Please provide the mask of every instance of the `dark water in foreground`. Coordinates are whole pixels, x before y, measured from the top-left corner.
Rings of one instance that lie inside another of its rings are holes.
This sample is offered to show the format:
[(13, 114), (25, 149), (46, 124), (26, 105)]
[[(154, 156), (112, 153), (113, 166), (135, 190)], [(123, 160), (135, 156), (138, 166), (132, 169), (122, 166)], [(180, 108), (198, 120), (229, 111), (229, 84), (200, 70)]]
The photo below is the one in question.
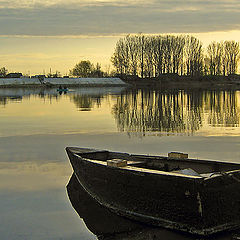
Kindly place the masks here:
[[(189, 153), (189, 156), (201, 159), (212, 159), (239, 162), (240, 118), (240, 91), (178, 91), (166, 90), (132, 91), (119, 88), (87, 88), (85, 89), (74, 89), (66, 94), (59, 95), (54, 89), (48, 90), (32, 89), (0, 89), (0, 235), (0, 239), (11, 239), (15, 240), (30, 239), (38, 240), (43, 239), (64, 239), (68, 240), (83, 239), (96, 239), (95, 235), (90, 232), (70, 204), (65, 188), (71, 176), (72, 171), (64, 150), (65, 146), (72, 146), (93, 147), (125, 152), (164, 155), (171, 151), (180, 151)], [(170, 239), (180, 238), (173, 235)], [(131, 239), (141, 239), (138, 234), (137, 237)]]

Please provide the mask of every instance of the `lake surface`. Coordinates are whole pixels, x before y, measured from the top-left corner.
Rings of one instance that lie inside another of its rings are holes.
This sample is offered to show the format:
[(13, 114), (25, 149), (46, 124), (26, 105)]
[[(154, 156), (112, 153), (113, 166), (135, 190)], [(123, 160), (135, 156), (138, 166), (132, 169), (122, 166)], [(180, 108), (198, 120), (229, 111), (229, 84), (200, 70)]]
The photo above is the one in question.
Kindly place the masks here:
[(74, 146), (89, 147), (134, 153), (165, 155), (171, 151), (187, 152), (191, 158), (208, 159), (227, 161), (240, 162), (240, 91), (195, 91), (165, 90), (132, 90), (116, 87), (114, 88), (92, 88), (72, 89), (66, 94), (60, 94), (54, 89), (0, 89), (0, 233), (1, 239), (21, 240), (26, 239), (39, 240), (46, 239), (57, 240), (96, 239), (95, 235), (91, 233), (73, 209), (66, 193), (66, 186), (72, 174), (72, 170), (65, 152), (65, 146)]

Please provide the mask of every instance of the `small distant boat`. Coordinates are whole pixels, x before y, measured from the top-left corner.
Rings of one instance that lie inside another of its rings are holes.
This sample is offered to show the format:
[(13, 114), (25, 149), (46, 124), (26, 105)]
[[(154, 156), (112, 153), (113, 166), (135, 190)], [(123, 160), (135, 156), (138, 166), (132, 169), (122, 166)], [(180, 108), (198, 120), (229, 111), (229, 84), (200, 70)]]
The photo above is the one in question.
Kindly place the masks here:
[(169, 153), (168, 157), (141, 155), (131, 155), (131, 154), (84, 148), (71, 147), (67, 147), (66, 150), (78, 181), (91, 197), (103, 206), (121, 216), (147, 224), (205, 236), (228, 230), (239, 228), (240, 224), (240, 164), (206, 160), (188, 159), (188, 154), (176, 153)]
[(60, 92), (68, 92), (68, 88), (58, 88), (57, 91)]

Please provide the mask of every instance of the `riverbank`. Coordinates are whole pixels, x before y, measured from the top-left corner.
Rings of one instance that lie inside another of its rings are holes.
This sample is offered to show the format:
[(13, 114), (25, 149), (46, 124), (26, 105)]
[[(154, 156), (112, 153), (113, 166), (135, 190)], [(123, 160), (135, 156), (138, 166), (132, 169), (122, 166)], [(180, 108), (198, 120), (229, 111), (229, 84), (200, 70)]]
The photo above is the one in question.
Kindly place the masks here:
[(158, 77), (144, 78), (140, 78), (137, 76), (122, 76), (121, 79), (128, 84), (134, 87), (141, 88), (167, 88), (186, 89), (190, 89), (188, 88), (195, 89), (231, 89), (240, 90), (240, 75), (222, 76), (199, 76), (195, 77), (187, 76), (180, 76), (176, 74), (164, 74)]
[(119, 78), (45, 78), (41, 79), (35, 78), (0, 78), (0, 88), (12, 88), (25, 87), (32, 88), (37, 87), (35, 88), (44, 87), (59, 87), (60, 85), (64, 87), (64, 86), (69, 87), (90, 87), (121, 86), (126, 86), (127, 84)]
[(240, 90), (240, 75), (235, 74), (230, 76), (199, 76), (195, 77), (187, 76), (180, 76), (176, 74), (163, 74), (158, 77), (145, 78), (141, 78), (137, 76), (123, 76), (111, 78), (46, 78), (42, 79), (34, 78), (0, 78), (0, 88), (57, 88), (60, 86), (69, 88), (72, 87), (120, 87), (124, 86), (125, 87), (129, 86), (135, 88), (160, 88), (164, 89), (168, 88), (173, 89), (227, 89)]

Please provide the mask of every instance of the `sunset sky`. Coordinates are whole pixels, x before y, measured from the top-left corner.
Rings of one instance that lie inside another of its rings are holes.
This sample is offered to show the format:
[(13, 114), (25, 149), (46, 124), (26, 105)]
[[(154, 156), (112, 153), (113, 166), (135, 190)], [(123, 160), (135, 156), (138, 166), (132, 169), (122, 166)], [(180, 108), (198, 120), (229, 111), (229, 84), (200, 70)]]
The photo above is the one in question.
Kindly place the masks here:
[(28, 74), (37, 74), (48, 73), (51, 67), (52, 72), (59, 70), (64, 76), (78, 62), (82, 60), (88, 59), (95, 63), (100, 62), (104, 70), (110, 63), (110, 58), (113, 52), (117, 40), (129, 33), (137, 33), (141, 32), (146, 34), (151, 33), (157, 34), (168, 33), (189, 33), (195, 35), (202, 41), (205, 46), (211, 41), (230, 40), (240, 41), (240, 2), (236, 0), (158, 0), (151, 0), (147, 1), (139, 0), (126, 1), (120, 0), (10, 0), (0, 0), (0, 67), (4, 66), (10, 71), (16, 72), (19, 71)]

